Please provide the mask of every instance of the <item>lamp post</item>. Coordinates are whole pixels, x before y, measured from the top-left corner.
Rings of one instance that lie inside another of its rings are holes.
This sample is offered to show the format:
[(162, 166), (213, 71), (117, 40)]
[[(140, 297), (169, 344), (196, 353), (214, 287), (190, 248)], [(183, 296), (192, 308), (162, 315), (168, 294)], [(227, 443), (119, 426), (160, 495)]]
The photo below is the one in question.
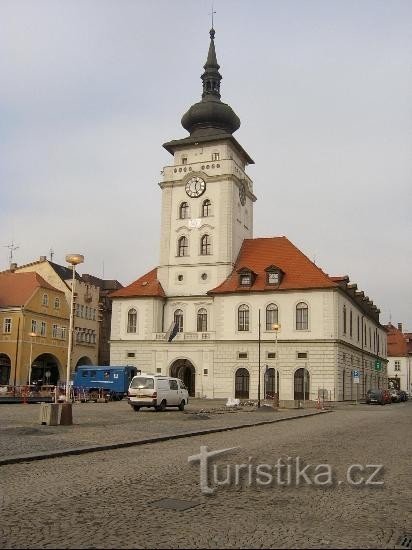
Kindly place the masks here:
[(71, 358), (73, 335), (73, 323), (74, 313), (73, 309), (74, 303), (75, 275), (76, 264), (77, 265), (84, 262), (84, 256), (79, 254), (71, 254), (66, 256), (66, 262), (72, 265), (72, 280), (71, 293), (70, 316), (68, 342), (67, 366), (66, 373), (66, 402), (69, 402), (70, 398), (70, 376)]
[(275, 332), (275, 394), (278, 395), (278, 393), (279, 389), (277, 384), (278, 378), (278, 332), (280, 328), (280, 324), (274, 323), (276, 324), (272, 324), (272, 328)]
[(30, 332), (29, 335), (31, 339), (30, 350), (30, 359), (28, 371), (28, 383), (30, 386), (31, 378), (31, 374), (32, 360), (33, 342), (33, 338), (34, 338), (38, 335), (34, 332)]

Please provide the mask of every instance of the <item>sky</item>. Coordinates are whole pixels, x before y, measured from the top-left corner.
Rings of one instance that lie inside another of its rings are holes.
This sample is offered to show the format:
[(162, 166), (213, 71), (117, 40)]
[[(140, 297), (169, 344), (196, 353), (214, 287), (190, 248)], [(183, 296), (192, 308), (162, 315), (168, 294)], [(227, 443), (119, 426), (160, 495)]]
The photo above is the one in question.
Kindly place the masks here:
[[(211, 5), (210, 0), (0, 0), (0, 269), (8, 268), (9, 244), (16, 243), (13, 260), (22, 265), (54, 251), (53, 261), (63, 264), (67, 253), (82, 253), (86, 260), (79, 271), (129, 283), (159, 264), (161, 169), (173, 161), (161, 144), (188, 135), (179, 122), (184, 112), (201, 97), (201, 75), (208, 51)], [(222, 100), (230, 104), (242, 121), (235, 137), (255, 161), (246, 171), (254, 182), (254, 237), (285, 235), (329, 275), (346, 275), (381, 308), (381, 322), (403, 323), (404, 328), (412, 332), (412, 2), (408, 0), (214, 0), (215, 44), (222, 77)]]

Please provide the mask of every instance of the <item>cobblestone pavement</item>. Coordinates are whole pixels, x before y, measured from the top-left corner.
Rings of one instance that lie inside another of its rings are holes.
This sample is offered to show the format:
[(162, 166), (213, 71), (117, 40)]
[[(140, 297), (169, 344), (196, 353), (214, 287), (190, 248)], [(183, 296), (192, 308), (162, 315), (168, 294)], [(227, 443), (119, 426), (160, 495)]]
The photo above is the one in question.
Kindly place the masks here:
[[(410, 471), (412, 402), (382, 407), (377, 406), (341, 409), (333, 413), (292, 421), (105, 452), (0, 467), (2, 494), (0, 512), (0, 547), (5, 548), (113, 548), (206, 548), (393, 548), (402, 532), (411, 532), (411, 504)], [(273, 485), (265, 488), (249, 485), (247, 476), (242, 487), (218, 487), (210, 497), (201, 494), (199, 484), (199, 466), (188, 462), (188, 456), (199, 453), (201, 444), (213, 450), (229, 447), (240, 447), (214, 460), (217, 465), (275, 463), (279, 457), (300, 457), (307, 464), (331, 464), (336, 480), (331, 487)], [(351, 485), (345, 481), (348, 465), (384, 464), (383, 486)], [(200, 504), (184, 511), (166, 510), (153, 503), (164, 498), (181, 499)]]
[(175, 409), (170, 409), (163, 413), (158, 413), (151, 409), (143, 409), (136, 414), (125, 401), (104, 403), (74, 403), (73, 408), (73, 426), (43, 426), (39, 424), (40, 405), (34, 404), (0, 405), (0, 459), (12, 456), (60, 450), (93, 445), (113, 444), (140, 440), (150, 437), (183, 433), (203, 429), (250, 424), (261, 421), (292, 417), (312, 413), (314, 409), (294, 410), (284, 410), (265, 412), (257, 412), (251, 407), (232, 411), (225, 409), (225, 400), (215, 400), (193, 399), (183, 414)]

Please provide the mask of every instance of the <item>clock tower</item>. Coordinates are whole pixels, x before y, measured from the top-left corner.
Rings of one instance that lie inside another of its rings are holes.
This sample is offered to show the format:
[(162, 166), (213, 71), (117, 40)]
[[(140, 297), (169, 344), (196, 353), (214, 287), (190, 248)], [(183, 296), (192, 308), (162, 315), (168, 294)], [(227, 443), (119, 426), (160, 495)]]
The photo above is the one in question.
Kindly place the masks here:
[(167, 296), (186, 296), (203, 295), (226, 279), (232, 270), (244, 238), (253, 238), (253, 203), (256, 199), (253, 193), (253, 184), (245, 171), (247, 165), (254, 162), (232, 135), (240, 127), (240, 120), (230, 106), (220, 100), (220, 82), (222, 78), (217, 61), (214, 42), (215, 32), (213, 27), (210, 31), (210, 47), (202, 76), (203, 90), (201, 101), (191, 106), (182, 118), (182, 126), (190, 133), (188, 137), (164, 143), (164, 147), (173, 157), (173, 164), (163, 168), (163, 181), (159, 184), (162, 190), (161, 236), (160, 261), (157, 275)]

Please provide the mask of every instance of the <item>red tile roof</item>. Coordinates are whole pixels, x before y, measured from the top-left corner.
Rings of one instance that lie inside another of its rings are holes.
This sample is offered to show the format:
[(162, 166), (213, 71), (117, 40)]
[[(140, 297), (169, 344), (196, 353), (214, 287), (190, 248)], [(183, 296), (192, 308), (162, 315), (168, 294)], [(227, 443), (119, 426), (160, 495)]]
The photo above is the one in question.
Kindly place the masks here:
[[(212, 294), (273, 290), (274, 286), (267, 284), (265, 269), (271, 265), (276, 265), (283, 271), (284, 275), (279, 286), (275, 286), (275, 290), (295, 290), (315, 288), (335, 288), (339, 286), (333, 279), (326, 274), (285, 237), (275, 237), (271, 238), (260, 238), (244, 240), (233, 270), (227, 279), (217, 287), (208, 292)], [(252, 286), (239, 286), (239, 275), (236, 271), (245, 266), (257, 274)]]
[(43, 288), (64, 294), (63, 292), (53, 287), (41, 277), (38, 273), (34, 272), (20, 273), (5, 272), (0, 274), (0, 307), (12, 307), (25, 305), (37, 288)]
[(391, 324), (386, 325), (387, 333), (387, 355), (390, 357), (399, 357), (408, 355), (408, 343), (406, 338), (404, 334), (397, 328)]
[(161, 284), (157, 278), (157, 267), (152, 270), (129, 285), (114, 292), (109, 295), (111, 298), (124, 297), (165, 297), (165, 294)]

